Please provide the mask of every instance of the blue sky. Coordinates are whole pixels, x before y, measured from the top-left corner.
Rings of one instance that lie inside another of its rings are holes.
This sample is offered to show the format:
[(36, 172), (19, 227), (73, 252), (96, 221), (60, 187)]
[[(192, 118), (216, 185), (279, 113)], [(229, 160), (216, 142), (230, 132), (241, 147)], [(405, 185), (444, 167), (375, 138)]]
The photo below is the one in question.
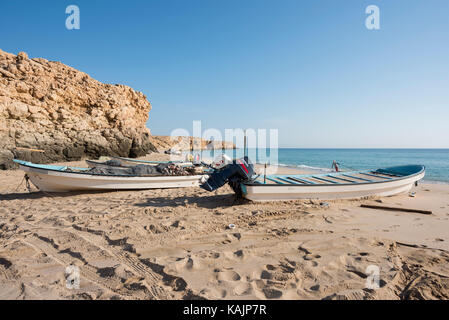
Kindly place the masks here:
[[(0, 49), (14, 53), (25, 51), (29, 56), (57, 60), (83, 71), (102, 82), (126, 84), (146, 94), (153, 106), (148, 123), (153, 134), (169, 134), (174, 128), (185, 128), (191, 132), (193, 120), (202, 120), (202, 128), (242, 128), (279, 129), (280, 147), (449, 147), (449, 1), (445, 0), (302, 0), (226, 0), (92, 1), (0, 1)], [(65, 7), (71, 4), (79, 5), (81, 13), (81, 29), (69, 31), (65, 27)], [(373, 4), (380, 8), (380, 30), (365, 29), (365, 7)]]

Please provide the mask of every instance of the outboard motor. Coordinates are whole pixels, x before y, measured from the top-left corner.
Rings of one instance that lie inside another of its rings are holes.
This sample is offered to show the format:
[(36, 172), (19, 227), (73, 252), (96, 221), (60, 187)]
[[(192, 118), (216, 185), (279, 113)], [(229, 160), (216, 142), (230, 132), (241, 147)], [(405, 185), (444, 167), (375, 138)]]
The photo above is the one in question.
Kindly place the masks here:
[(213, 191), (221, 187), (227, 183), (229, 183), (232, 188), (237, 195), (241, 196), (240, 183), (247, 180), (250, 180), (255, 173), (253, 164), (251, 164), (247, 156), (242, 159), (235, 160), (231, 163), (220, 169), (213, 172), (208, 179), (200, 187), (208, 191)]

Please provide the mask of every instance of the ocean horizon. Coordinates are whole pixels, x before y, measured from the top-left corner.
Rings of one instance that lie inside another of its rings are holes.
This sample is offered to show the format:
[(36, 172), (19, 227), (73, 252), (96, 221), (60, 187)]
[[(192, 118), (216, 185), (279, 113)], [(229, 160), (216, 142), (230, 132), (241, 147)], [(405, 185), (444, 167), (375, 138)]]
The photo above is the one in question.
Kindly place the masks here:
[[(248, 156), (252, 162), (262, 164), (267, 163), (275, 165), (302, 168), (306, 170), (314, 170), (322, 172), (327, 172), (331, 171), (332, 162), (337, 160), (342, 170), (358, 170), (373, 169), (398, 165), (417, 164), (423, 164), (426, 168), (426, 175), (423, 181), (449, 184), (449, 148), (378, 148), (279, 148), (276, 155), (276, 149), (248, 149)], [(204, 150), (202, 153), (203, 158), (212, 158), (223, 153), (223, 152), (232, 158), (236, 158), (243, 157), (244, 152), (243, 148), (231, 150)]]

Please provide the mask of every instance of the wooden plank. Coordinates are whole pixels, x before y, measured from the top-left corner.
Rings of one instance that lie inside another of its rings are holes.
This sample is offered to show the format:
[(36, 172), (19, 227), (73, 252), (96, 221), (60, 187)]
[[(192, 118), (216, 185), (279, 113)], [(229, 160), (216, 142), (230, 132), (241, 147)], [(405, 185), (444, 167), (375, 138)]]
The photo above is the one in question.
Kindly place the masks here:
[(405, 175), (399, 175), (389, 174), (373, 171), (371, 173), (378, 175), (382, 177), (390, 177), (395, 178), (402, 177)]
[(358, 183), (358, 181), (351, 180), (342, 178), (337, 176), (327, 175), (329, 177), (340, 180), (352, 183)]
[(288, 177), (286, 178), (289, 179), (292, 181), (297, 182), (303, 185), (306, 185), (310, 183), (307, 182), (296, 178)]
[(375, 209), (387, 210), (394, 211), (399, 211), (408, 212), (419, 213), (428, 215), (432, 214), (432, 211), (427, 210), (413, 209), (408, 208), (392, 207), (380, 205), (376, 205), (362, 204), (361, 207)]
[(320, 177), (312, 176), (312, 178), (323, 181), (328, 182), (335, 184), (340, 184), (340, 182), (333, 181), (326, 179)]
[(402, 177), (405, 175), (401, 174), (398, 174), (390, 173), (379, 171), (377, 170), (383, 170), (381, 169), (378, 169), (376, 170), (370, 172), (374, 174), (386, 175), (385, 176), (398, 177)]
[(361, 172), (358, 174), (364, 174), (362, 175), (370, 176), (382, 179), (386, 179), (390, 180), (393, 178), (389, 177), (386, 177), (372, 174)]
[(341, 175), (355, 179), (364, 180), (362, 181), (374, 182), (371, 180), (359, 177), (355, 177), (350, 175), (344, 174)]
[(288, 184), (293, 184), (291, 183), (299, 185), (301, 183), (291, 180), (293, 181), (288, 181), (287, 179), (280, 177), (276, 177), (276, 179), (281, 180), (287, 183)]
[(286, 184), (284, 183), (271, 178), (267, 177), (266, 179), (276, 183), (279, 184)]
[(315, 182), (300, 178), (292, 177), (288, 177), (288, 179), (291, 179), (297, 181), (302, 182), (306, 184), (316, 184)]

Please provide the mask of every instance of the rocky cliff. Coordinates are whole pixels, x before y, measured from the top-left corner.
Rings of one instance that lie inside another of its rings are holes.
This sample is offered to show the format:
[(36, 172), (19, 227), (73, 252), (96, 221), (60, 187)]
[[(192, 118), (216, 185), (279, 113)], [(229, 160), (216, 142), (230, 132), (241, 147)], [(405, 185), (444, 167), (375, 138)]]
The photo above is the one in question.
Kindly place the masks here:
[(160, 152), (172, 149), (180, 151), (188, 151), (193, 149), (197, 150), (206, 149), (235, 149), (235, 144), (231, 142), (225, 141), (214, 141), (202, 139), (194, 137), (181, 137), (159, 136), (152, 136), (151, 141), (155, 148)]
[[(13, 156), (26, 160), (43, 163), (78, 160), (84, 157), (94, 158), (105, 155), (110, 155), (132, 157), (144, 155), (154, 148), (150, 142), (150, 132), (145, 126), (151, 106), (145, 95), (123, 85), (104, 84), (93, 79), (85, 73), (74, 69), (59, 62), (48, 61), (41, 58), (29, 59), (26, 53), (21, 52), (17, 56), (0, 50), (0, 168), (5, 169), (11, 167)], [(24, 148), (40, 149), (45, 152), (24, 151)]]

